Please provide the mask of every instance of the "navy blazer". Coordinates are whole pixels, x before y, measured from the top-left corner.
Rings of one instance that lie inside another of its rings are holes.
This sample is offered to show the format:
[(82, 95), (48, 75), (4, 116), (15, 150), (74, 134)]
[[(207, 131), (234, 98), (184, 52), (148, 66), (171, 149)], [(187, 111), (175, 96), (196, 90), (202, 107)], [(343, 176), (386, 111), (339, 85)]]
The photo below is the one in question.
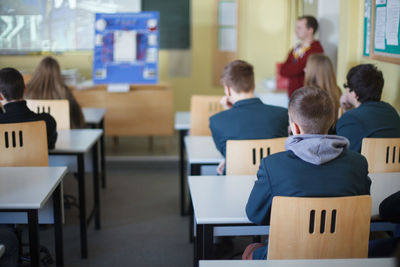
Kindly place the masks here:
[(41, 120), (45, 121), (46, 125), (48, 146), (49, 149), (54, 149), (57, 138), (56, 122), (50, 114), (44, 113), (37, 114), (30, 110), (27, 106), (25, 101), (18, 101), (16, 102), (12, 102), (4, 105), (5, 113), (0, 113), (0, 123), (15, 123), (22, 122), (37, 121)]
[[(255, 183), (246, 206), (246, 212), (249, 220), (257, 224), (266, 225), (270, 224), (270, 217), (273, 196), (321, 197), (334, 197), (364, 195), (370, 195), (370, 189), (371, 181), (368, 175), (368, 166), (366, 158), (358, 153), (346, 149), (340, 156), (331, 161), (321, 165), (315, 165), (302, 160), (291, 151), (280, 152), (269, 156), (262, 160), (257, 175), (258, 179)], [(256, 250), (253, 254), (253, 259), (266, 259), (268, 248), (265, 246)]]
[(381, 203), (379, 207), (379, 213), (382, 218), (386, 221), (389, 221), (393, 223), (400, 223), (400, 191), (397, 192), (384, 199)]
[(266, 139), (278, 137), (284, 137), (288, 135), (288, 112), (285, 108), (263, 104), (259, 98), (252, 98), (248, 99), (242, 100), (236, 102), (231, 109), (225, 110), (210, 117), (210, 127), (216, 147), (225, 158), (226, 146), (226, 140), (233, 140), (260, 139)]
[(370, 195), (370, 189), (371, 181), (368, 175), (368, 166), (367, 161), (363, 155), (346, 149), (340, 156), (331, 161), (321, 165), (315, 165), (302, 160), (291, 151), (280, 152), (269, 156), (263, 159), (257, 174), (258, 179), (255, 183), (246, 206), (246, 212), (249, 220), (257, 224), (269, 224), (273, 196), (321, 197), (333, 197), (363, 195)]
[(350, 140), (350, 145), (349, 149), (354, 151), (361, 152), (362, 139), (367, 137), (376, 138), (395, 138), (400, 137), (400, 118), (396, 110), (388, 103), (380, 101), (371, 101), (363, 103), (357, 108), (345, 112), (338, 121), (336, 127), (337, 135), (343, 136)]

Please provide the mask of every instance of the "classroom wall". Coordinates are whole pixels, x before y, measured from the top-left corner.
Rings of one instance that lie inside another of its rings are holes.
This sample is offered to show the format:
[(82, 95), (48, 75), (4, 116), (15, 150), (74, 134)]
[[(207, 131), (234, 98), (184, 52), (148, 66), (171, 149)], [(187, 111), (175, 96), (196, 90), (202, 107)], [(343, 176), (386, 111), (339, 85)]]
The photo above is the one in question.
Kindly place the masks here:
[(362, 56), (363, 48), (363, 30), (364, 0), (354, 0), (350, 1), (346, 0), (341, 0), (340, 7), (340, 29), (338, 53), (338, 65), (337, 69), (338, 83), (341, 87), (346, 80), (345, 78), (347, 73), (350, 68), (358, 64), (370, 63), (376, 65), (383, 73), (385, 81), (382, 98), (385, 101), (390, 103), (395, 106), (397, 110), (400, 110), (400, 65), (374, 60)]
[[(240, 57), (252, 63), (255, 67), (256, 82), (260, 83), (262, 78), (275, 76), (275, 62), (284, 60), (290, 46), (290, 35), (288, 29), (290, 6), (291, 0), (253, 0), (249, 1), (240, 0), (241, 12), (240, 32), (242, 37), (239, 46)], [(212, 32), (214, 0), (191, 0), (192, 29), (192, 48), (189, 57), (190, 71), (187, 77), (169, 77), (170, 62), (176, 59), (176, 51), (161, 50), (159, 57), (159, 65), (160, 81), (168, 82), (174, 91), (174, 102), (175, 110), (189, 110), (191, 94), (223, 94), (222, 87), (212, 86), (212, 43), (213, 39)], [(91, 75), (93, 57), (91, 52), (72, 52), (54, 56), (60, 63), (62, 68), (77, 68), (82, 75), (89, 79)], [(34, 55), (30, 56), (0, 56), (0, 67), (11, 66), (28, 72), (32, 72), (43, 56)]]

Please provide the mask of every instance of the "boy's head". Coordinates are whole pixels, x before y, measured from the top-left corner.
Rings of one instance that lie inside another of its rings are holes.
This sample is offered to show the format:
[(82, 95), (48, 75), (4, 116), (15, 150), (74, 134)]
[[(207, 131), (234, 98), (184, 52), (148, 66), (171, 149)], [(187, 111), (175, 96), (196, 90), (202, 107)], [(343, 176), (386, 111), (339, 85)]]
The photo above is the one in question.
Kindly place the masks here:
[(25, 86), (23, 78), (21, 74), (16, 69), (10, 68), (4, 68), (0, 70), (0, 97), (5, 99), (7, 102), (15, 100), (19, 100), (23, 99), (24, 92)]
[(334, 120), (334, 109), (332, 101), (327, 91), (313, 86), (304, 86), (293, 93), (290, 99), (288, 110), (289, 112), (290, 125), (294, 134), (327, 134), (329, 129), (332, 125)]
[(226, 65), (221, 75), (221, 82), (224, 87), (229, 87), (237, 93), (246, 93), (253, 92), (255, 87), (254, 76), (253, 66), (245, 61), (239, 60), (235, 60)]
[(361, 64), (350, 69), (347, 75), (347, 84), (343, 85), (351, 92), (355, 92), (356, 96), (358, 102), (362, 103), (370, 101), (380, 101), (384, 82), (383, 76), (382, 72), (377, 69), (375, 65), (369, 64)]

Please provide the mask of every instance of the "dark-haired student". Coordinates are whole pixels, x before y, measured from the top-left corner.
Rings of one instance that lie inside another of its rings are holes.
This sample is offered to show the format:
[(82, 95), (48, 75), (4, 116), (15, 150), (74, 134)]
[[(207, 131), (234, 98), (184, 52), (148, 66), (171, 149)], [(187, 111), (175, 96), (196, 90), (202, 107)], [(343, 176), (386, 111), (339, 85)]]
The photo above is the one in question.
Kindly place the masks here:
[[(279, 137), (284, 137), (288, 135), (288, 120), (287, 109), (279, 107), (263, 104), (262, 101), (254, 96), (254, 91), (255, 87), (253, 66), (245, 61), (239, 60), (235, 60), (226, 65), (221, 76), (221, 82), (224, 87), (225, 95), (221, 101), (226, 110), (214, 115), (210, 119), (210, 127), (216, 147), (225, 158), (226, 150), (226, 140), (265, 139)], [(222, 174), (224, 169), (224, 161), (217, 169), (218, 173)]]
[(11, 68), (4, 68), (0, 70), (0, 100), (4, 107), (4, 113), (0, 112), (0, 123), (13, 123), (35, 121), (43, 120), (46, 124), (48, 147), (50, 149), (54, 148), (57, 139), (56, 122), (52, 116), (46, 113), (37, 114), (33, 112), (27, 107), (26, 102), (23, 97), (24, 96), (25, 86), (22, 75), (15, 69)]
[[(373, 64), (363, 64), (351, 68), (347, 75), (347, 84), (345, 85), (347, 92), (341, 98), (341, 102), (342, 108), (346, 111), (338, 121), (336, 127), (337, 135), (343, 136), (349, 139), (350, 143), (350, 149), (354, 151), (361, 152), (362, 139), (367, 137), (374, 138), (395, 138), (400, 137), (400, 118), (396, 110), (388, 103), (381, 101), (381, 98), (384, 82), (383, 74)], [(348, 110), (350, 107), (355, 107), (354, 109)]]
[[(322, 197), (333, 197), (363, 195), (369, 195), (371, 182), (368, 176), (368, 165), (366, 159), (360, 154), (347, 149), (349, 144), (348, 140), (342, 136), (326, 135), (334, 119), (334, 106), (328, 93), (324, 90), (314, 87), (306, 86), (294, 92), (289, 103), (289, 114), (290, 126), (294, 136), (288, 137), (285, 145), (286, 151), (271, 155), (263, 159), (260, 165), (256, 181), (249, 197), (246, 207), (246, 212), (250, 221), (260, 225), (269, 225), (273, 196)], [(267, 259), (267, 244), (255, 243), (248, 246), (243, 255), (242, 259)]]

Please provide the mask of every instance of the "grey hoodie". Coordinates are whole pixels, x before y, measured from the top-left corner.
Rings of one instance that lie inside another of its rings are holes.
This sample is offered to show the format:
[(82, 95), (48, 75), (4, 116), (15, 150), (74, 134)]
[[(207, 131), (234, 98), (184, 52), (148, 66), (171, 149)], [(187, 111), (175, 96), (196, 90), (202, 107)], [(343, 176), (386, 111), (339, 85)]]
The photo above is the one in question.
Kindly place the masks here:
[(315, 165), (320, 165), (330, 161), (338, 157), (343, 151), (349, 147), (349, 140), (342, 136), (330, 135), (306, 134), (302, 134), (288, 137), (285, 143), (285, 149), (290, 150), (297, 156), (303, 160), (307, 162), (311, 163)]

